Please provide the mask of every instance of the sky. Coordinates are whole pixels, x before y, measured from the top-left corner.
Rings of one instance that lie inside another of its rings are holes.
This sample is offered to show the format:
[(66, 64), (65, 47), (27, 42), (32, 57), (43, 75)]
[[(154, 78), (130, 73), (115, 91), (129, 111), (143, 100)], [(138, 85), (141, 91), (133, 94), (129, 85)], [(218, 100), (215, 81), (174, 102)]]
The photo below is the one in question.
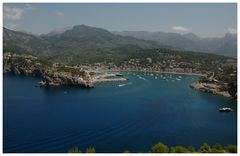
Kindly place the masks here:
[(170, 3), (136, 3), (91, 3), (93, 4), (85, 3), (25, 3), (3, 3), (3, 26), (10, 29), (28, 32), (36, 34), (45, 34), (50, 32), (56, 30), (71, 26), (84, 24), (86, 25), (103, 28), (112, 31), (139, 31), (162, 32), (166, 32), (187, 33), (191, 32), (201, 37), (219, 37), (224, 36), (226, 32), (233, 33), (237, 32), (237, 3)]

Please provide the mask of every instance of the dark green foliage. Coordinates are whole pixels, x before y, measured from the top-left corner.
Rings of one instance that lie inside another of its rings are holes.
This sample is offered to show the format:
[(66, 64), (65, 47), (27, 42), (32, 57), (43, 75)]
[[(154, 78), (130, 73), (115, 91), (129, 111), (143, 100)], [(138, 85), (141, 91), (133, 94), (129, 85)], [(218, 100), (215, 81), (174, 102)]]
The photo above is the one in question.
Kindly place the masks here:
[(229, 83), (228, 86), (228, 91), (231, 96), (235, 99), (237, 99), (237, 81), (235, 82)]
[(204, 153), (210, 153), (211, 151), (211, 147), (206, 143), (205, 143), (200, 147), (199, 152)]
[(75, 147), (70, 149), (69, 148), (68, 153), (81, 153), (81, 151), (77, 148), (79, 147)]
[(223, 148), (220, 144), (216, 144), (214, 145), (213, 145), (212, 149), (212, 153), (223, 153)]
[[(180, 145), (169, 148), (171, 149), (169, 150), (168, 146), (162, 143), (158, 143), (153, 146), (152, 147), (150, 152), (153, 153), (190, 153), (197, 153), (197, 152), (193, 146), (188, 146), (187, 148), (183, 146)], [(226, 146), (223, 148), (222, 145), (218, 144), (213, 145), (212, 148), (207, 144), (205, 143), (199, 148), (198, 152), (201, 153), (237, 153), (237, 146), (232, 144), (230, 144)], [(81, 153), (81, 151), (77, 148), (79, 147), (74, 147), (67, 152), (72, 153)], [(86, 149), (86, 153), (96, 153), (96, 151), (94, 147), (90, 147)], [(130, 151), (128, 150), (126, 150), (122, 153), (130, 153)]]
[(154, 153), (168, 153), (169, 151), (169, 150), (168, 146), (163, 144), (164, 143), (159, 143), (157, 144), (153, 146), (152, 145), (151, 152)]
[(237, 153), (237, 147), (238, 146), (234, 145), (231, 144), (226, 146), (223, 148), (227, 151), (225, 152), (232, 153)]
[(190, 146), (186, 149), (191, 153), (195, 153), (196, 151), (194, 147), (193, 146)]
[(90, 147), (86, 149), (86, 153), (96, 153), (96, 151), (94, 147)]
[(178, 145), (179, 146), (171, 147), (171, 148), (170, 152), (173, 153), (188, 153), (189, 152), (188, 149), (182, 146)]

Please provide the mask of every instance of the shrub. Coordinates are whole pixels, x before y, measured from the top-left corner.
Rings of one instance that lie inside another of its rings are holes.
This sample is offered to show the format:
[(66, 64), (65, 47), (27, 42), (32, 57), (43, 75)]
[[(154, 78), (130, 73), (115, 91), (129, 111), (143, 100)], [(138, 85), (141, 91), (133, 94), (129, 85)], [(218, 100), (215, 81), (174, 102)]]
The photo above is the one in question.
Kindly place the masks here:
[(196, 152), (195, 148), (193, 146), (189, 146), (188, 149), (189, 152), (192, 153)]
[(96, 151), (94, 147), (90, 147), (86, 149), (86, 153), (96, 153)]
[(211, 147), (206, 143), (205, 143), (200, 147), (199, 152), (204, 153), (210, 153), (211, 151)]
[(168, 153), (169, 151), (169, 150), (168, 146), (163, 144), (164, 143), (159, 143), (157, 144), (153, 146), (152, 145), (151, 152), (154, 153)]
[(79, 147), (75, 147), (70, 149), (69, 148), (68, 153), (81, 153), (81, 151), (77, 148)]
[(181, 146), (174, 146), (176, 147), (171, 147), (171, 151), (169, 152), (174, 153), (187, 153), (188, 151), (185, 147)]
[(220, 144), (217, 144), (213, 145), (212, 149), (212, 153), (222, 153), (223, 152), (223, 148)]
[(226, 146), (225, 147), (224, 149), (227, 151), (225, 152), (233, 153), (237, 153), (237, 146), (232, 144), (230, 144)]

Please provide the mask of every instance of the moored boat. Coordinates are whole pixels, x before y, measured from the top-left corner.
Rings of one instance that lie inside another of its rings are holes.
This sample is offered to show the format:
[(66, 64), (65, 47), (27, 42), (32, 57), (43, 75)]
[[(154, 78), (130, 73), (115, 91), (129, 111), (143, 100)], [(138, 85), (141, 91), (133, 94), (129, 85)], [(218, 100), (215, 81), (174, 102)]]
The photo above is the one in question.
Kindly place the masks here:
[(229, 112), (233, 111), (232, 108), (226, 107), (222, 107), (224, 108), (219, 108), (219, 111), (222, 112)]

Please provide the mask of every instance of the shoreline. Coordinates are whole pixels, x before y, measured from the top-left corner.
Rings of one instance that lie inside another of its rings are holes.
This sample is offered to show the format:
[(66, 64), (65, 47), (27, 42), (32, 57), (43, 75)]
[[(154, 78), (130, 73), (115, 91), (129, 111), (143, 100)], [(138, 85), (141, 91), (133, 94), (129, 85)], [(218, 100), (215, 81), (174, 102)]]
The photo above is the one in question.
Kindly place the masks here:
[(231, 95), (226, 91), (221, 91), (220, 92), (219, 87), (218, 85), (214, 85), (209, 83), (193, 82), (195, 83), (190, 84), (189, 88), (190, 86), (190, 88), (198, 90), (206, 93), (210, 93), (214, 95), (218, 95), (223, 96), (229, 98), (231, 98)]
[(188, 73), (174, 72), (157, 71), (151, 71), (137, 70), (127, 70), (118, 69), (114, 70), (103, 70), (101, 71), (108, 72), (140, 72), (153, 73), (168, 74), (183, 75), (198, 76), (205, 76), (204, 74), (196, 73)]

